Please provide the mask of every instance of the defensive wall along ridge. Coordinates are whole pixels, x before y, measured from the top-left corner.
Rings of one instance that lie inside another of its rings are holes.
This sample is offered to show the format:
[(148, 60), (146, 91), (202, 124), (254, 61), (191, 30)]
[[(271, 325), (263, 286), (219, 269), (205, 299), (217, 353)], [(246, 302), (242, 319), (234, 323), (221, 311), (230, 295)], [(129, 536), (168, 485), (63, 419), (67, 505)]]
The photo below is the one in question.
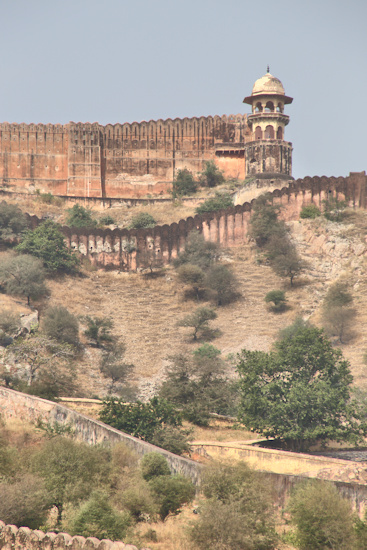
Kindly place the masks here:
[[(126, 271), (135, 270), (151, 264), (168, 264), (183, 250), (190, 231), (199, 230), (207, 241), (217, 242), (225, 247), (233, 247), (247, 241), (248, 228), (255, 198), (253, 200), (221, 211), (194, 216), (169, 225), (156, 226), (150, 229), (131, 230), (125, 229), (79, 229), (63, 226), (62, 230), (69, 247), (88, 257), (93, 265)], [(365, 172), (352, 173), (347, 177), (307, 177), (290, 183), (288, 187), (273, 190), (270, 194), (274, 204), (282, 206), (282, 217), (287, 221), (298, 219), (303, 206), (312, 202), (320, 206), (331, 194), (341, 200), (345, 200), (352, 208), (367, 208), (367, 177)], [(37, 216), (30, 216), (31, 227), (36, 227), (41, 221)]]
[[(329, 479), (345, 497), (349, 499), (362, 518), (367, 502), (367, 485), (364, 480), (356, 480), (350, 483), (333, 479), (342, 470), (350, 472), (361, 472), (361, 463), (349, 461), (261, 448), (241, 443), (203, 443), (197, 442), (192, 445), (193, 452), (206, 458), (244, 460), (257, 469), (267, 474), (274, 489), (274, 494), (280, 503), (284, 502), (293, 486), (300, 481), (312, 477), (322, 477), (326, 470), (329, 474)], [(140, 456), (152, 451), (159, 452), (167, 459), (172, 472), (182, 474), (191, 479), (195, 485), (199, 484), (203, 465), (186, 458), (175, 455), (157, 447), (69, 409), (59, 404), (12, 390), (0, 386), (0, 413), (5, 419), (16, 418), (35, 423), (41, 420), (46, 423), (71, 426), (76, 439), (92, 445), (97, 444), (109, 446), (121, 441), (131, 448)], [(57, 548), (50, 546), (35, 546), (36, 550), (40, 548)], [(87, 546), (84, 548), (95, 548), (95, 546)]]
[[(27, 527), (21, 527), (19, 528), (14, 525), (6, 525), (0, 520), (0, 550), (63, 550), (67, 549), (72, 550), (138, 550), (136, 546), (124, 543), (120, 541), (113, 542), (107, 539), (100, 540), (94, 537), (71, 536), (66, 533), (57, 533), (49, 532), (45, 533), (39, 530), (32, 530)], [(150, 550), (146, 548), (141, 550)]]

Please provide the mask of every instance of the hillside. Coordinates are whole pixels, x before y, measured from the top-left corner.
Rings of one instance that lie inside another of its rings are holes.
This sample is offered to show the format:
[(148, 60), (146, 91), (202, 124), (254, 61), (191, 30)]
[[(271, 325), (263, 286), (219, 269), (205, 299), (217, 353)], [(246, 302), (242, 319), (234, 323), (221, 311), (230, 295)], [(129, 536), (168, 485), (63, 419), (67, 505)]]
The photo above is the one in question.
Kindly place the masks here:
[[(309, 263), (305, 273), (293, 288), (274, 274), (271, 268), (263, 263), (253, 245), (244, 244), (224, 253), (224, 261), (231, 266), (238, 280), (239, 301), (217, 309), (218, 318), (212, 323), (222, 334), (212, 342), (226, 356), (237, 353), (243, 348), (269, 350), (279, 331), (300, 315), (321, 326), (320, 309), (329, 284), (341, 277), (349, 282), (357, 314), (352, 337), (342, 347), (344, 355), (350, 360), (356, 385), (366, 387), (366, 368), (362, 359), (367, 347), (367, 339), (364, 329), (367, 319), (367, 281), (364, 275), (365, 265), (367, 213), (363, 211), (351, 212), (343, 223), (328, 222), (322, 218), (287, 223), (301, 256)], [(173, 266), (168, 266), (160, 277), (150, 278), (145, 274), (85, 269), (82, 276), (68, 276), (48, 280), (51, 296), (36, 306), (41, 316), (48, 305), (65, 305), (76, 316), (106, 316), (113, 320), (115, 333), (126, 342), (127, 350), (125, 360), (134, 364), (132, 384), (137, 386), (139, 395), (143, 398), (149, 397), (162, 380), (167, 357), (180, 351), (196, 349), (188, 329), (176, 327), (176, 322), (196, 307), (196, 301), (184, 300), (183, 286), (178, 282)], [(107, 383), (100, 375), (98, 367), (100, 351), (88, 346), (78, 366), (78, 396), (105, 396)], [(263, 299), (268, 290), (281, 288), (286, 290), (289, 307), (286, 312), (279, 314), (270, 312)], [(0, 307), (17, 309), (21, 313), (28, 311), (23, 301), (0, 295)], [(235, 368), (229, 367), (233, 375)]]

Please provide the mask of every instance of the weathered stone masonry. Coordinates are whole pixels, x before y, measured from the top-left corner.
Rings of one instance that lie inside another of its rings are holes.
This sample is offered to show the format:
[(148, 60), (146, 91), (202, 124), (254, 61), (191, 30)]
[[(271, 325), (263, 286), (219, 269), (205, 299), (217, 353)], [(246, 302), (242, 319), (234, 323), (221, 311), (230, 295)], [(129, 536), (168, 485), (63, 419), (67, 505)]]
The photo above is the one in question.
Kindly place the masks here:
[[(220, 244), (226, 247), (232, 247), (247, 241), (248, 226), (251, 216), (253, 201), (211, 214), (197, 215), (169, 225), (157, 226), (151, 229), (132, 230), (124, 229), (96, 229), (90, 230), (61, 227), (69, 247), (88, 257), (94, 265), (107, 268), (128, 271), (144, 267), (149, 259), (166, 264), (170, 263), (184, 248), (189, 232), (195, 229), (202, 233), (206, 239)], [(364, 171), (360, 173), (351, 173), (347, 178), (308, 177), (295, 181), (285, 188), (272, 191), (271, 195), (274, 202), (283, 206), (282, 216), (287, 220), (297, 219), (303, 206), (312, 202), (320, 206), (323, 200), (333, 194), (341, 200), (346, 200), (351, 207), (367, 208), (366, 196), (367, 177)], [(42, 221), (35, 216), (30, 216), (32, 228)]]

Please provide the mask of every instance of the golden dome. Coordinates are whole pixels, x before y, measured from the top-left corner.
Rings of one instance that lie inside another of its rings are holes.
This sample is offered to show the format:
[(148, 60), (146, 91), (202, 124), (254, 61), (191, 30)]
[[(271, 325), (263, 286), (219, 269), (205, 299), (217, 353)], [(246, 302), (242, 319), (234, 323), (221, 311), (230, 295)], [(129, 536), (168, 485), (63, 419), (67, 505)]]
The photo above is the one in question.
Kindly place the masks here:
[(252, 95), (269, 94), (286, 95), (282, 84), (280, 80), (272, 75), (268, 72), (262, 77), (257, 80), (254, 84), (252, 91)]

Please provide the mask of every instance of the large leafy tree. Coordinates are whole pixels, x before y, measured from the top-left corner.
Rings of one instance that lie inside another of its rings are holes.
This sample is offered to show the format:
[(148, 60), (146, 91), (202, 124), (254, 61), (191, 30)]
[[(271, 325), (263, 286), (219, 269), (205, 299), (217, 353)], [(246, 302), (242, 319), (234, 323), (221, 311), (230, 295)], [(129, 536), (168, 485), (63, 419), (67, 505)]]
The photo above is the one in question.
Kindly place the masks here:
[(265, 436), (282, 440), (291, 450), (305, 451), (315, 441), (335, 440), (352, 441), (359, 440), (365, 433), (367, 425), (359, 420), (359, 415), (354, 403), (350, 401), (352, 377), (348, 361), (344, 360), (341, 351), (333, 348), (323, 331), (311, 325), (299, 323), (289, 331), (276, 343), (274, 351), (269, 353), (244, 350), (240, 353), (237, 368), (240, 378), (241, 401), (239, 418), (249, 428)]
[(17, 239), (28, 227), (28, 220), (24, 214), (16, 205), (8, 204), (3, 200), (0, 204), (0, 243), (10, 244), (15, 243)]
[(78, 259), (66, 246), (63, 235), (60, 230), (58, 225), (51, 220), (47, 220), (41, 224), (36, 229), (27, 232), (23, 240), (16, 248), (19, 252), (32, 255), (42, 260), (46, 269), (51, 272), (72, 272), (76, 270), (78, 263)]

